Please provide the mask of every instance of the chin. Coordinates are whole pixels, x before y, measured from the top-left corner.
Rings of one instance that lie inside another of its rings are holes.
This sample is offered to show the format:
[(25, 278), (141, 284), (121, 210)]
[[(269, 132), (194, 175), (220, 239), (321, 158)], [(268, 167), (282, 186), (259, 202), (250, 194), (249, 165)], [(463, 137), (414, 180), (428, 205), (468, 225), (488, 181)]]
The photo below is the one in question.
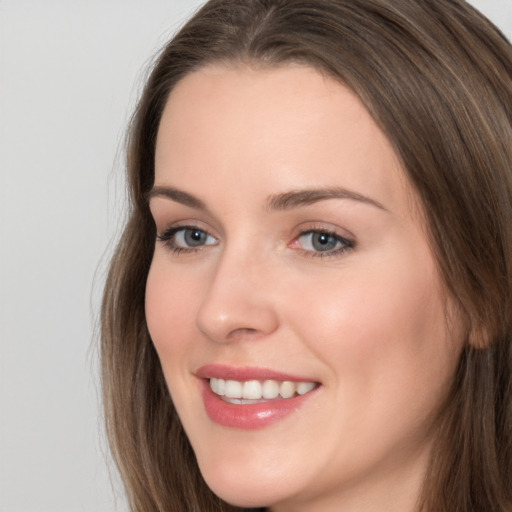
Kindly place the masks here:
[(286, 483), (281, 476), (265, 474), (265, 468), (261, 468), (261, 462), (255, 462), (254, 466), (246, 463), (244, 469), (237, 465), (231, 465), (227, 468), (225, 463), (214, 463), (204, 467), (199, 464), (202, 475), (209, 488), (219, 497), (226, 502), (232, 505), (245, 508), (251, 508), (268, 507), (285, 499), (294, 492)]
[(205, 480), (210, 489), (219, 497), (226, 502), (232, 505), (245, 508), (252, 508), (267, 507), (279, 500), (275, 493), (275, 488), (270, 492), (266, 492), (266, 485), (260, 481), (257, 475), (248, 475), (244, 478), (237, 477), (236, 481), (223, 479), (219, 474), (202, 473)]

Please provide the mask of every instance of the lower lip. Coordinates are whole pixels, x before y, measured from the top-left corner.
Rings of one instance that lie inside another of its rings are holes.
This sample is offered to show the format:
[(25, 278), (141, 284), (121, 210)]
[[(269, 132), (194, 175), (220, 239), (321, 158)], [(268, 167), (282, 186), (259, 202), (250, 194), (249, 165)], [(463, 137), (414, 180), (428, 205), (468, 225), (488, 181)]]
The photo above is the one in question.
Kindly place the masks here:
[(223, 426), (228, 427), (242, 429), (259, 429), (270, 425), (282, 419), (299, 410), (316, 390), (314, 390), (306, 394), (287, 399), (278, 399), (252, 404), (235, 404), (227, 402), (213, 392), (210, 387), (209, 380), (201, 380), (203, 386), (202, 395), (206, 411), (211, 420)]

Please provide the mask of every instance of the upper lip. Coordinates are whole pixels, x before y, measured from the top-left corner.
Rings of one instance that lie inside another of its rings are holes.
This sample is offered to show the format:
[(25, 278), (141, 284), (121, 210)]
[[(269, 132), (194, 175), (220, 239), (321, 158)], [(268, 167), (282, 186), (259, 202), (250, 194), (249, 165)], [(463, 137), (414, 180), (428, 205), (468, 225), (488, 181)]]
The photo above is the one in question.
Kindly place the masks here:
[(207, 364), (197, 369), (195, 373), (197, 377), (202, 379), (217, 378), (228, 380), (244, 381), (253, 380), (273, 380), (282, 381), (305, 382), (317, 382), (316, 380), (303, 376), (298, 376), (262, 367), (242, 367), (219, 364)]

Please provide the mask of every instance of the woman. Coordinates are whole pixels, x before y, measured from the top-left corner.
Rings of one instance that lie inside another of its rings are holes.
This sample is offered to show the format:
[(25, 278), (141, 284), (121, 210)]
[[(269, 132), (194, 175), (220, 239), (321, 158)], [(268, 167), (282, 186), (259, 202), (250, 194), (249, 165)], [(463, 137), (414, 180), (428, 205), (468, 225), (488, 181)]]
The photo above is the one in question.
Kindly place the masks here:
[(102, 319), (103, 382), (109, 439), (134, 511), (217, 510), (263, 507), (276, 511), (506, 511), (512, 509), (511, 412), (512, 48), (495, 27), (462, 0), (213, 0), (207, 3), (164, 49), (151, 74), (132, 123), (128, 160), (131, 214), (114, 258), (105, 290)]

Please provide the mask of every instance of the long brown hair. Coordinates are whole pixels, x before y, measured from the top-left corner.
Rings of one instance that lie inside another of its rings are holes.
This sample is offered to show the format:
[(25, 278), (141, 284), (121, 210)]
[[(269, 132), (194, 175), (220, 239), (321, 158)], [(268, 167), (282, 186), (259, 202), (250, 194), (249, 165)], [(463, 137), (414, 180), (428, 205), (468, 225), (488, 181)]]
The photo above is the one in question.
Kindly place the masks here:
[(294, 62), (307, 64), (333, 77), (354, 91), (390, 140), (422, 202), (427, 219), (431, 245), (448, 293), (455, 299), (467, 329), (467, 339), (453, 387), (440, 416), (435, 446), (422, 491), (420, 509), (432, 512), (492, 512), (512, 510), (512, 298), (512, 47), (496, 28), (463, 0), (210, 0), (164, 48), (149, 77), (131, 125), (127, 163), (130, 200), (129, 219), (112, 261), (105, 289), (101, 320), (102, 376), (107, 429), (112, 451), (123, 479), (134, 512), (194, 511), (199, 512), (238, 510), (213, 495), (201, 477), (193, 453), (172, 404), (145, 322), (144, 304), (145, 284), (154, 246), (155, 230), (145, 197), (153, 184), (155, 141), (164, 105), (176, 82), (199, 67), (215, 62), (273, 66)]

